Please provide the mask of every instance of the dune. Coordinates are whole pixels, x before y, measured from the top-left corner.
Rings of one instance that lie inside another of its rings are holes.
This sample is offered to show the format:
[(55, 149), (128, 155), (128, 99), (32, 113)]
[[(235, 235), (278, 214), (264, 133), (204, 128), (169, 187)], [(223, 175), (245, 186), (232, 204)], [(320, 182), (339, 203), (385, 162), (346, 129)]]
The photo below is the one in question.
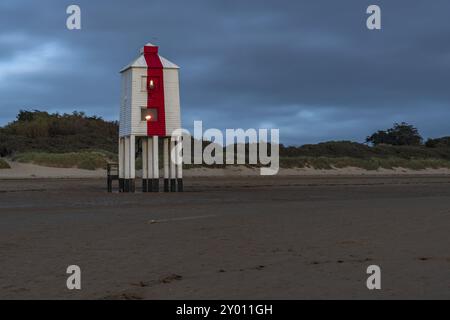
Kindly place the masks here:
[[(0, 179), (18, 179), (49, 178), (101, 178), (106, 177), (106, 170), (102, 169), (93, 170), (89, 170), (74, 168), (62, 168), (48, 167), (27, 163), (22, 163), (11, 161), (7, 161), (12, 168), (0, 170)], [(325, 176), (323, 175), (338, 176), (343, 175), (347, 176), (398, 175), (450, 175), (450, 169), (446, 168), (434, 169), (416, 170), (401, 168), (389, 169), (367, 170), (360, 168), (350, 167), (344, 168), (325, 169), (303, 168), (280, 168), (278, 175), (285, 176)], [(224, 168), (209, 168), (207, 167), (184, 169), (184, 177), (245, 176), (253, 176), (260, 175), (260, 170), (257, 168), (251, 168), (244, 166), (231, 166)], [(137, 174), (138, 178), (141, 173), (138, 169)]]

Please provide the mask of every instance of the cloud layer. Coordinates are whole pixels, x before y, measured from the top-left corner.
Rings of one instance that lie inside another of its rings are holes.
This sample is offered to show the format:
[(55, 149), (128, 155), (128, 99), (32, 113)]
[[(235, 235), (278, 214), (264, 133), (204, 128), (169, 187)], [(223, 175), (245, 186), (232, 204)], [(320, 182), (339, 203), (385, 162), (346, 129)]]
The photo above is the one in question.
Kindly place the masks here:
[[(11, 121), (19, 109), (32, 108), (63, 112), (79, 110), (117, 120), (119, 100), (119, 70), (137, 55), (140, 47), (147, 42), (158, 43), (161, 54), (181, 66), (181, 92), (184, 127), (191, 128), (194, 120), (203, 120), (206, 127), (228, 128), (265, 126), (280, 128), (281, 141), (288, 144), (310, 143), (332, 139), (350, 139), (360, 141), (374, 130), (386, 128), (394, 122), (406, 121), (416, 124), (426, 137), (449, 135), (450, 103), (450, 23), (448, 19), (450, 3), (444, 0), (414, 4), (409, 1), (368, 1), (364, 0), (328, 1), (234, 1), (170, 1), (75, 1), (82, 9), (82, 31), (70, 31), (65, 28), (66, 9), (73, 1), (37, 1), (26, 4), (8, 0), (3, 0), (0, 7), (0, 125)], [(382, 31), (370, 31), (365, 28), (366, 8), (375, 2), (382, 8)]]

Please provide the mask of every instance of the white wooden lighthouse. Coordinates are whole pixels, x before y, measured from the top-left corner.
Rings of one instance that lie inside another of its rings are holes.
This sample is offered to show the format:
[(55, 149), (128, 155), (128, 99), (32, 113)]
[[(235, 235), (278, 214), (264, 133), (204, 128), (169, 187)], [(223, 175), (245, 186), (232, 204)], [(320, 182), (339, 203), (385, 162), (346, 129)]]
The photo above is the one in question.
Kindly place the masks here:
[(135, 192), (135, 160), (137, 147), (142, 150), (142, 192), (159, 191), (160, 172), (159, 167), (159, 148), (163, 153), (163, 167), (164, 191), (183, 191), (181, 151), (181, 138), (175, 135), (174, 131), (181, 128), (179, 86), (179, 66), (158, 55), (158, 47), (149, 43), (142, 48), (139, 57), (120, 71), (122, 77), (119, 140), (119, 189), (123, 192)]

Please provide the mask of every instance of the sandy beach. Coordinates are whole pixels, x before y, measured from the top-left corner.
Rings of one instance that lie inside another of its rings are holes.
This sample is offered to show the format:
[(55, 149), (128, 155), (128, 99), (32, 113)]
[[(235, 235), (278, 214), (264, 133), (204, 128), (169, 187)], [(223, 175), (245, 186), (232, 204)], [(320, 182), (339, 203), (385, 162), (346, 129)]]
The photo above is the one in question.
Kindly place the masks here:
[[(287, 175), (273, 177), (217, 176), (185, 177), (185, 193), (139, 193), (131, 194), (105, 193), (105, 179), (88, 178), (72, 179), (3, 179), (0, 184), (0, 298), (5, 299), (237, 299), (343, 299), (347, 298), (390, 299), (413, 298), (450, 298), (450, 259), (448, 229), (450, 222), (450, 177), (446, 175), (378, 175), (369, 176)], [(369, 291), (366, 287), (366, 267), (372, 264), (380, 265), (382, 272), (382, 291)], [(70, 292), (66, 287), (66, 268), (74, 263), (82, 269), (82, 290)]]
[[(8, 161), (11, 168), (0, 170), (0, 179), (23, 179), (76, 178), (102, 178), (106, 177), (106, 170), (99, 169), (95, 170), (86, 170), (75, 168), (62, 168), (46, 167), (33, 164)], [(390, 170), (381, 168), (377, 170), (369, 170), (353, 167), (335, 168), (330, 170), (309, 168), (281, 168), (276, 176), (345, 176), (349, 175), (354, 176), (368, 176), (415, 175), (413, 176), (422, 175), (446, 175), (450, 176), (450, 169), (446, 168), (435, 169), (429, 168), (425, 170), (414, 170), (403, 168), (397, 168)], [(244, 166), (228, 166), (222, 169), (205, 167), (201, 168), (184, 169), (184, 176), (189, 177), (226, 177), (259, 176), (261, 171), (257, 168), (252, 168)], [(141, 177), (141, 171), (137, 169), (136, 176)], [(161, 169), (160, 176), (163, 174)]]

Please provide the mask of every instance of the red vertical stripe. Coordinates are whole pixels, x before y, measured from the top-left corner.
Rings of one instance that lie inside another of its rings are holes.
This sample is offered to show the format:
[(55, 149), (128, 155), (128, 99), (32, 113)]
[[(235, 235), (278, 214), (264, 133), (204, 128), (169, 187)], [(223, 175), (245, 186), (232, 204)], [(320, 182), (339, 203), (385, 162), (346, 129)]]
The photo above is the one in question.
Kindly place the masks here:
[[(147, 121), (147, 136), (166, 136), (165, 115), (164, 88), (163, 67), (158, 54), (158, 47), (154, 46), (144, 46), (144, 55), (147, 65), (147, 108), (153, 108), (158, 110), (158, 119), (155, 121)], [(154, 89), (149, 89), (150, 82), (152, 79), (154, 83)]]

